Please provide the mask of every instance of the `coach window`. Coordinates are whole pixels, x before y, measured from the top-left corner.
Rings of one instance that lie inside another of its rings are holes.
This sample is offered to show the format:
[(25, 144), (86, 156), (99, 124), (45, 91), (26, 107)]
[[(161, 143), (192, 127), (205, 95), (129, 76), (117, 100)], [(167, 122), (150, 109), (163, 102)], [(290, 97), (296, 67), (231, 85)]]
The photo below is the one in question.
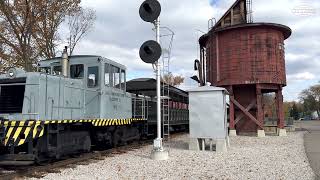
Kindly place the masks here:
[(114, 75), (113, 83), (113, 87), (116, 88), (120, 89), (120, 68), (113, 66), (113, 77)]
[(89, 88), (93, 88), (98, 86), (99, 78), (99, 68), (98, 66), (94, 66), (92, 67), (88, 67), (88, 74), (87, 81), (87, 85)]
[(125, 91), (126, 80), (125, 77), (126, 77), (125, 74), (125, 70), (121, 70), (121, 89)]
[(70, 74), (71, 78), (76, 79), (82, 79), (84, 76), (84, 65), (82, 64), (78, 64), (74, 65), (71, 65), (70, 68)]
[(113, 75), (112, 77), (111, 65), (109, 64), (105, 64), (105, 77), (104, 75), (105, 81), (105, 85), (110, 87), (110, 86), (112, 83), (112, 79)]

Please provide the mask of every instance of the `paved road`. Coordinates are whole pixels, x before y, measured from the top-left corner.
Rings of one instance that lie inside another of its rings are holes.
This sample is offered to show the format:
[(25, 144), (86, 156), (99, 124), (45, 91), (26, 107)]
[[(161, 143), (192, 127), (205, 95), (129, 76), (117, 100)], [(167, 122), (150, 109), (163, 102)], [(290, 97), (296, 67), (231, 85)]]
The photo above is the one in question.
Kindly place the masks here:
[(304, 137), (305, 150), (311, 166), (315, 173), (317, 177), (315, 178), (318, 180), (320, 180), (320, 121), (303, 121), (305, 122), (301, 122), (295, 123), (296, 127), (305, 129), (310, 133), (306, 133)]

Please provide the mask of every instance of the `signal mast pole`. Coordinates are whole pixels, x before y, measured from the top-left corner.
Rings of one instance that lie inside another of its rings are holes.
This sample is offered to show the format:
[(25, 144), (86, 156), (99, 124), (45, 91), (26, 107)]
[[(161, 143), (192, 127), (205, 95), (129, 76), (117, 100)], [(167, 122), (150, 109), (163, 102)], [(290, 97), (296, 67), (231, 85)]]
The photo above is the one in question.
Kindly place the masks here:
[[(151, 158), (155, 160), (164, 160), (168, 159), (168, 151), (165, 151), (163, 147), (162, 141), (161, 130), (161, 78), (160, 80), (161, 74), (161, 65), (160, 60), (159, 58), (157, 62), (156, 60), (156, 77), (157, 101), (157, 137), (154, 141), (153, 149), (151, 154)], [(156, 31), (156, 40), (160, 45), (160, 18), (158, 17), (155, 21), (154, 23)]]
[(153, 149), (151, 153), (151, 158), (155, 160), (164, 160), (168, 159), (168, 151), (165, 151), (162, 144), (161, 127), (161, 86), (160, 73), (161, 67), (160, 58), (162, 53), (162, 49), (160, 43), (160, 18), (159, 18), (161, 11), (161, 7), (160, 3), (156, 0), (145, 0), (140, 7), (139, 12), (140, 16), (144, 21), (149, 22), (154, 24), (156, 31), (156, 41), (152, 40), (146, 41), (141, 47), (139, 53), (140, 57), (144, 62), (156, 65), (156, 89), (157, 89), (156, 93), (157, 99), (157, 138), (154, 140)]
[[(160, 91), (161, 87), (161, 83), (160, 76), (161, 76), (160, 71), (161, 66), (160, 59), (156, 62), (156, 72), (157, 88), (156, 86), (157, 92), (157, 139), (159, 142), (160, 147), (158, 148), (161, 150), (163, 150), (161, 134), (161, 95)], [(160, 19), (159, 16), (155, 22), (156, 34), (156, 40), (160, 45)]]

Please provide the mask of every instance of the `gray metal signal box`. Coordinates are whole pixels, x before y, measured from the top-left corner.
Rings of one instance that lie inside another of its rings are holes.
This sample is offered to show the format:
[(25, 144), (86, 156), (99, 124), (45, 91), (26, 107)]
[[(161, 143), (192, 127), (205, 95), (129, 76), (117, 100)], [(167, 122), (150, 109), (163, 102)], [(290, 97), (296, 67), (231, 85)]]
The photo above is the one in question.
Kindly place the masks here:
[(208, 86), (204, 86), (189, 90), (189, 108), (190, 130), (190, 144), (189, 148), (193, 150), (205, 150), (205, 142), (211, 142), (210, 149), (212, 149), (212, 142), (216, 141), (216, 151), (222, 151), (226, 150), (227, 140), (228, 135), (227, 128), (227, 116), (226, 97), (227, 93), (226, 89), (218, 87)]

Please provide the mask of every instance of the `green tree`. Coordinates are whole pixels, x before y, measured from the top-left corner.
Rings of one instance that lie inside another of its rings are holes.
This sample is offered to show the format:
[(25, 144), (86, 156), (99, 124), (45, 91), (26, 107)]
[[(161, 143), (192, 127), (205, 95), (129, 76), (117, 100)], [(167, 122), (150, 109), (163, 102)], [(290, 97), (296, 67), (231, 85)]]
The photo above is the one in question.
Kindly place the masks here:
[(289, 102), (285, 102), (283, 103), (283, 107), (285, 118), (285, 119), (289, 119), (287, 118), (292, 117), (290, 116), (291, 104), (293, 103)]
[(296, 103), (293, 103), (293, 104), (290, 110), (290, 117), (292, 117), (296, 120), (299, 119), (299, 113)]
[(319, 118), (320, 116), (320, 84), (319, 84), (312, 86), (305, 90), (300, 93), (300, 100), (303, 105), (304, 112), (306, 115), (310, 115), (311, 113), (315, 111), (317, 114)]

